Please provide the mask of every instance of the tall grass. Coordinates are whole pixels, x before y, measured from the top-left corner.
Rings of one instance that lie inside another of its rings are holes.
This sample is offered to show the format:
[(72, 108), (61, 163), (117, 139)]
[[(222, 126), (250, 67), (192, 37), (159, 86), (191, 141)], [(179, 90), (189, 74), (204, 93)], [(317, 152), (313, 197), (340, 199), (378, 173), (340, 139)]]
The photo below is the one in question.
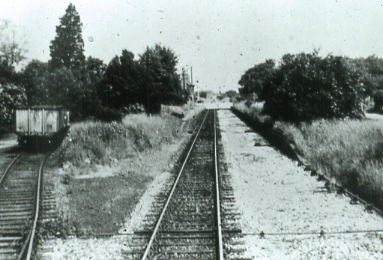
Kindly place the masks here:
[(72, 125), (67, 136), (58, 150), (55, 155), (60, 164), (68, 162), (77, 167), (80, 167), (89, 164), (106, 164), (119, 159), (133, 157), (138, 153), (151, 148), (160, 149), (161, 145), (171, 143), (178, 135), (182, 120), (166, 113), (160, 116), (149, 116), (145, 114), (137, 114), (127, 115), (121, 122), (113, 122), (109, 123), (94, 121), (83, 122)]
[[(383, 208), (383, 121), (366, 119), (360, 120), (342, 119), (344, 120), (326, 120), (322, 119), (307, 123), (294, 124), (285, 122), (278, 121), (274, 123), (273, 129), (282, 133), (288, 141), (292, 141), (297, 152), (304, 156), (305, 160), (315, 169), (325, 174), (329, 177), (335, 179), (341, 184), (367, 199), (376, 203)], [(236, 109), (261, 121), (258, 115), (262, 116), (261, 109), (247, 106), (243, 104), (234, 106)]]
[(371, 120), (354, 120), (347, 119), (343, 120), (320, 120), (309, 123), (303, 123), (296, 125), (283, 122), (278, 122), (273, 126), (277, 129), (281, 129), (287, 135), (292, 137), (299, 151), (305, 158), (315, 169), (319, 170), (328, 176), (336, 179), (343, 185), (368, 197), (374, 197), (378, 196), (383, 197), (383, 122)]

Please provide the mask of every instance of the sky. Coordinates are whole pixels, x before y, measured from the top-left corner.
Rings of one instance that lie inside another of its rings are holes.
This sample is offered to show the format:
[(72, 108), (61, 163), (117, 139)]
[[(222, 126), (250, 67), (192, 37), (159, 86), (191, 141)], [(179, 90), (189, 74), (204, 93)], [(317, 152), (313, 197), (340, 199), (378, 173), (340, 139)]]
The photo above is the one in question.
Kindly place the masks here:
[(321, 55), (333, 54), (355, 57), (374, 55), (383, 57), (383, 0), (217, 0), (70, 0), (0, 0), (0, 19), (9, 19), (16, 32), (16, 39), (22, 43), (27, 52), (27, 60), (36, 59), (43, 61), (49, 60), (49, 43), (55, 36), (55, 28), (69, 3), (73, 3), (80, 15), (83, 26), (83, 37), (85, 44), (85, 55), (100, 58), (107, 63), (116, 55), (120, 55), (122, 49), (130, 50), (138, 57), (147, 47), (159, 43), (174, 50), (179, 57), (178, 69), (193, 67), (193, 74), (197, 89), (224, 91), (239, 88), (238, 80), (248, 68), (269, 58), (278, 60), (286, 53), (310, 52), (315, 49), (319, 49)]

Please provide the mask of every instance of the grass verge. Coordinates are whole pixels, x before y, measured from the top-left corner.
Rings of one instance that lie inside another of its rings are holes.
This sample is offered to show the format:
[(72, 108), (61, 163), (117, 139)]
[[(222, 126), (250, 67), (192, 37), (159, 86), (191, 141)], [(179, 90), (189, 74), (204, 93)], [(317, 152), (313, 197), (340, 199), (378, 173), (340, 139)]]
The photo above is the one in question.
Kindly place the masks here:
[(52, 228), (58, 236), (76, 235), (111, 234), (117, 233), (129, 216), (142, 195), (155, 176), (171, 169), (174, 158), (188, 136), (188, 131), (193, 125), (193, 116), (182, 118), (178, 112), (175, 116), (170, 107), (159, 116), (148, 116), (144, 114), (128, 115), (120, 123), (84, 122), (73, 125), (59, 149), (53, 154), (51, 163), (55, 165), (60, 164), (61, 168), (55, 171), (57, 175), (54, 179), (58, 207), (60, 217), (56, 224), (62, 229), (57, 233), (57, 228)]
[(360, 120), (353, 120), (349, 119), (339, 120), (317, 120), (311, 123), (307, 123), (293, 124), (279, 121), (274, 122), (266, 116), (262, 115), (261, 106), (248, 106), (243, 103), (234, 105), (234, 109), (252, 118), (269, 131), (276, 133), (279, 137), (285, 139), (284, 143), (291, 147), (297, 156), (303, 156), (305, 163), (309, 164), (313, 169), (335, 180), (340, 184), (368, 201), (372, 202), (380, 208), (383, 208), (383, 121), (366, 119)]

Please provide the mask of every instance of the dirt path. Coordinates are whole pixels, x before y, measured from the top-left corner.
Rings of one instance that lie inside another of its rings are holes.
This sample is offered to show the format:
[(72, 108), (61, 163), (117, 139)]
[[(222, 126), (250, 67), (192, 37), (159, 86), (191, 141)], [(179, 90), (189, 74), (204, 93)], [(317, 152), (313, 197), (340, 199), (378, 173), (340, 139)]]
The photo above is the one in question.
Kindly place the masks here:
[[(362, 205), (352, 205), (348, 197), (327, 192), (323, 182), (319, 182), (295, 162), (282, 155), (267, 144), (264, 139), (252, 131), (232, 113), (226, 109), (218, 112), (223, 144), (229, 171), (232, 175), (237, 205), (242, 214), (241, 223), (243, 231), (247, 234), (245, 239), (249, 256), (253, 259), (271, 260), (290, 259), (337, 259), (341, 260), (352, 259), (383, 259), (383, 232), (367, 232), (345, 233), (350, 232), (372, 230), (383, 230), (383, 218), (373, 213), (368, 213)], [(261, 239), (260, 232), (265, 233), (265, 237)]]

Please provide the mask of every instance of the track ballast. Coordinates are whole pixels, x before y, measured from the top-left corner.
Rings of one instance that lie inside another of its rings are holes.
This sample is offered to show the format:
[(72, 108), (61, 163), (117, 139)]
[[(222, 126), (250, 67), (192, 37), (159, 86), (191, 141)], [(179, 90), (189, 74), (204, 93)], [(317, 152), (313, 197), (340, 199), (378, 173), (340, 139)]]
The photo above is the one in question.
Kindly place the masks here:
[(228, 176), (219, 172), (224, 169), (219, 163), (219, 152), (216, 125), (216, 116), (214, 110), (209, 110), (203, 117), (200, 125), (195, 132), (183, 155), (178, 163), (177, 170), (172, 177), (167, 187), (157, 196), (150, 213), (146, 218), (145, 223), (141, 229), (135, 232), (135, 236), (131, 239), (128, 252), (126, 252), (128, 259), (139, 259), (143, 260), (150, 259), (199, 259), (203, 260), (214, 259), (244, 259), (240, 257), (244, 250), (241, 241), (241, 231), (236, 224), (237, 213), (234, 208), (234, 198)]

